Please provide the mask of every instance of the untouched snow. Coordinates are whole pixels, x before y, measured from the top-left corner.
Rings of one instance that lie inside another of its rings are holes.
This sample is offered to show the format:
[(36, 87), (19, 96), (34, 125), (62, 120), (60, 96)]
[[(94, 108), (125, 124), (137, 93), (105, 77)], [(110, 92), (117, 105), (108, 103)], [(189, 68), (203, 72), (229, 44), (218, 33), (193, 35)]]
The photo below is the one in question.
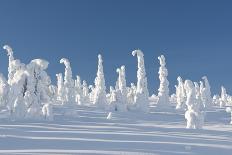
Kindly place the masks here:
[[(54, 105), (54, 121), (49, 123), (45, 121), (21, 121), (14, 122), (1, 119), (0, 126), (0, 154), (87, 154), (129, 154), (133, 155), (140, 154), (223, 154), (230, 154), (232, 150), (232, 129), (230, 123), (230, 114), (226, 113), (225, 109), (214, 108), (206, 112), (204, 130), (199, 130), (185, 129), (186, 123), (184, 119), (184, 113), (177, 112), (175, 109), (163, 112), (154, 108), (156, 107), (151, 107), (148, 114), (129, 112), (122, 113), (113, 111), (111, 120), (106, 119), (109, 113), (93, 106), (87, 107), (83, 106), (71, 107), (78, 113), (78, 117), (63, 117), (64, 107), (58, 105)], [(67, 107), (66, 111), (70, 109)]]

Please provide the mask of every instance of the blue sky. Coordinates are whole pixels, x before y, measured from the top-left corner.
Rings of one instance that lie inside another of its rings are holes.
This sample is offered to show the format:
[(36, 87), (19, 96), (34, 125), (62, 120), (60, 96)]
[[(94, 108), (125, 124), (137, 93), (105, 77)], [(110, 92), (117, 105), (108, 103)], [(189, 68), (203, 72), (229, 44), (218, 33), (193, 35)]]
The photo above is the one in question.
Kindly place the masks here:
[[(207, 75), (212, 87), (213, 93), (219, 93), (221, 85), (225, 85), (229, 92), (232, 92), (232, 73), (231, 69), (232, 63), (232, 8), (232, 2), (224, 0), (213, 1), (201, 0), (190, 1), (182, 0), (108, 0), (36, 0), (22, 0), (18, 1), (6, 0), (0, 0), (0, 46), (7, 44), (11, 45), (15, 52), (15, 57), (21, 59), (24, 63), (28, 63), (31, 59), (38, 58), (43, 58), (50, 62), (48, 72), (55, 83), (55, 74), (64, 71), (64, 66), (59, 63), (60, 58), (65, 57), (71, 61), (73, 71), (73, 75), (80, 75), (82, 79), (86, 79), (89, 84), (93, 83), (96, 74), (97, 66), (97, 54), (100, 53), (103, 55), (105, 75), (107, 86), (114, 85), (117, 77), (115, 70), (121, 65), (126, 65), (127, 81), (128, 85), (132, 82), (136, 82), (136, 68), (137, 63), (136, 58), (131, 55), (131, 51), (139, 48), (145, 53), (145, 62), (148, 79), (150, 93), (156, 93), (159, 85), (158, 72), (159, 65), (157, 57), (162, 53), (166, 56), (169, 73), (170, 88), (173, 92), (177, 76), (181, 76), (185, 79), (190, 79), (194, 81), (199, 81), (203, 75)], [(6, 54), (0, 49), (0, 71), (6, 75), (8, 62)]]

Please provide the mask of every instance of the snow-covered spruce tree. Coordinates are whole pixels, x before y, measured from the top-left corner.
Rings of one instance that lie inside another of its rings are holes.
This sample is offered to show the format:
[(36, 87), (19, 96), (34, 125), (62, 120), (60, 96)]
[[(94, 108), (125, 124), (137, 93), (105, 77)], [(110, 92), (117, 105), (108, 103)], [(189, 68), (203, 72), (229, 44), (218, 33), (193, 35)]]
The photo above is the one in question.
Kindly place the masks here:
[(41, 109), (44, 103), (50, 103), (49, 88), (51, 82), (50, 78), (45, 71), (48, 66), (48, 62), (44, 60), (40, 59), (35, 59), (31, 61), (28, 65), (22, 63), (18, 60), (13, 58), (13, 50), (7, 45), (3, 47), (8, 51), (9, 61), (9, 68), (8, 66), (9, 73), (8, 77), (9, 77), (8, 81), (10, 89), (8, 95), (8, 103), (7, 105), (9, 109), (11, 116), (15, 119), (41, 119), (42, 115)]
[(64, 96), (63, 104), (66, 105), (71, 105), (75, 104), (76, 97), (75, 90), (74, 81), (72, 77), (72, 71), (69, 60), (65, 58), (62, 58), (60, 61), (61, 64), (62, 62), (65, 66), (64, 83), (64, 88), (63, 92)]
[(7, 82), (7, 81), (4, 76), (0, 73), (0, 108), (5, 107), (6, 107), (8, 100), (8, 93), (10, 88)]
[(186, 92), (187, 99), (186, 102), (187, 108), (188, 108), (186, 112), (185, 113), (185, 117), (187, 121), (187, 125), (186, 128), (195, 129), (201, 129), (203, 127), (204, 121), (204, 114), (201, 110), (200, 112), (200, 105), (201, 99), (196, 97), (196, 93), (195, 88), (191, 80), (186, 80), (184, 85)]
[(34, 59), (27, 65), (27, 69), (28, 75), (26, 79), (27, 79), (25, 83), (26, 90), (24, 95), (24, 99), (27, 104), (28, 108), (26, 117), (29, 119), (42, 119), (42, 108), (44, 104), (50, 104), (51, 100), (51, 99), (49, 95), (49, 87), (51, 83), (51, 80), (45, 70), (47, 69), (49, 63), (45, 60), (39, 59)]
[(4, 49), (6, 50), (9, 60), (8, 69), (8, 84), (12, 85), (11, 84), (11, 82), (15, 73), (17, 69), (16, 67), (18, 66), (15, 65), (15, 61), (13, 60), (15, 60), (13, 55), (13, 51), (11, 47), (7, 45), (4, 45), (3, 48)]
[(211, 92), (210, 88), (211, 88), (207, 78), (205, 75), (203, 78), (202, 76), (203, 82), (204, 80), (204, 85), (205, 87), (201, 89), (201, 97), (203, 104), (205, 108), (209, 108), (212, 107), (212, 101)]
[(131, 86), (127, 88), (127, 93), (128, 91), (127, 98), (128, 106), (132, 105), (133, 103), (134, 105), (134, 101), (136, 93), (136, 87), (134, 83), (129, 84), (131, 85)]
[(227, 95), (228, 97), (225, 87), (221, 86), (221, 96), (219, 100), (220, 100), (220, 106), (221, 108), (225, 106), (226, 106), (226, 105), (228, 101), (227, 100)]
[(60, 74), (56, 74), (57, 80), (57, 101), (62, 102), (60, 103), (64, 103), (65, 102), (64, 97), (64, 82), (63, 78), (62, 73), (58, 73)]
[(78, 104), (78, 105), (82, 105), (84, 101), (83, 100), (83, 94), (81, 80), (80, 76), (77, 75), (76, 78), (75, 83), (75, 87), (76, 101)]
[(23, 64), (17, 59), (15, 60), (13, 55), (13, 51), (11, 47), (7, 45), (6, 45), (3, 47), (7, 52), (8, 57), (9, 55), (8, 73), (8, 78), (9, 90), (7, 96), (8, 100), (7, 101), (7, 106), (12, 117), (14, 109), (14, 104), (17, 97), (18, 96), (23, 96), (23, 95), (25, 92), (25, 84), (24, 84), (26, 81), (25, 64)]
[(144, 61), (144, 55), (142, 51), (140, 50), (134, 50), (132, 53), (133, 56), (135, 56), (137, 55), (138, 66), (137, 75), (137, 81), (136, 92), (134, 100), (134, 105), (136, 109), (136, 110), (144, 112), (148, 112), (149, 110), (149, 99), (148, 101), (149, 94), (147, 86), (147, 80), (145, 68)]
[(103, 62), (102, 57), (99, 53), (98, 58), (98, 66), (97, 75), (95, 79), (94, 95), (93, 100), (93, 104), (98, 106), (102, 108), (105, 108), (106, 104), (107, 106), (106, 90), (104, 74), (103, 67)]
[(89, 105), (90, 103), (90, 97), (88, 85), (86, 81), (84, 80), (83, 79), (82, 86), (82, 94), (83, 92), (82, 96), (83, 94), (82, 98), (84, 98), (82, 100), (84, 104)]
[[(196, 96), (201, 97), (200, 88), (199, 84), (196, 82), (194, 82), (195, 89), (196, 93)], [(202, 84), (203, 84), (203, 83), (202, 82)]]
[(157, 106), (162, 107), (168, 107), (170, 106), (169, 95), (169, 81), (167, 80), (168, 72), (167, 68), (166, 67), (165, 57), (162, 55), (158, 57), (158, 59), (160, 63), (159, 72), (158, 71), (160, 81), (160, 85), (158, 91), (159, 91), (158, 96), (159, 100), (158, 98)]
[(184, 84), (182, 79), (180, 76), (177, 78), (178, 84), (176, 87), (176, 103), (177, 101), (176, 109), (183, 109), (187, 106), (185, 104), (186, 98), (185, 90), (184, 88)]
[[(110, 101), (111, 109), (115, 110), (116, 111), (127, 111), (127, 90), (126, 83), (125, 70), (125, 66), (121, 66), (121, 68), (117, 68), (116, 72), (118, 73), (118, 78), (116, 84), (115, 89), (114, 91), (112, 87), (110, 90), (111, 90), (110, 93), (111, 98)], [(112, 107), (113, 105), (113, 109)]]
[(220, 106), (220, 96), (217, 94), (213, 96), (213, 101), (212, 99), (213, 105), (218, 106)]

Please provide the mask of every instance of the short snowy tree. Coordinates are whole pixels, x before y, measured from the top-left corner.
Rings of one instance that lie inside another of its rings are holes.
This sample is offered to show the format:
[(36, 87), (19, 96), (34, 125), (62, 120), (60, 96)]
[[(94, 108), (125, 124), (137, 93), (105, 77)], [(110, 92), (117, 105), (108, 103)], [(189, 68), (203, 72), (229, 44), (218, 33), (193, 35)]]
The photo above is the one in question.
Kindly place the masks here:
[(202, 77), (202, 78), (204, 82), (204, 86), (206, 87), (202, 88), (201, 89), (201, 97), (203, 104), (205, 108), (209, 108), (212, 107), (212, 101), (211, 92), (211, 88), (208, 80), (206, 76)]
[(230, 124), (232, 124), (232, 108), (231, 107), (227, 107), (226, 110), (226, 112), (231, 114)]
[(221, 86), (221, 91), (220, 104), (221, 109), (222, 107), (226, 106), (226, 105), (228, 101), (227, 100), (227, 95), (228, 97), (225, 87)]
[(186, 98), (185, 90), (184, 88), (184, 84), (182, 79), (180, 76), (177, 78), (178, 84), (176, 87), (176, 103), (177, 101), (176, 109), (183, 109), (187, 106), (185, 104)]
[(51, 104), (47, 103), (48, 104), (44, 104), (42, 108), (42, 113), (44, 117), (44, 119), (49, 121), (53, 121), (53, 106)]
[(24, 119), (25, 116), (27, 112), (27, 108), (25, 104), (23, 96), (18, 96), (14, 102), (13, 115), (14, 119), (18, 120), (23, 119)]
[(0, 107), (5, 107), (7, 105), (8, 99), (8, 95), (10, 87), (9, 86), (7, 82), (7, 81), (4, 76), (0, 73)]
[(196, 97), (196, 93), (195, 88), (192, 82), (193, 81), (187, 80), (185, 82), (184, 88), (185, 86), (186, 94), (187, 98), (186, 103), (188, 109), (187, 110), (185, 113), (185, 117), (187, 121), (187, 125), (186, 128), (195, 129), (201, 129), (203, 127), (204, 121), (204, 112), (200, 111), (200, 105), (201, 99)]

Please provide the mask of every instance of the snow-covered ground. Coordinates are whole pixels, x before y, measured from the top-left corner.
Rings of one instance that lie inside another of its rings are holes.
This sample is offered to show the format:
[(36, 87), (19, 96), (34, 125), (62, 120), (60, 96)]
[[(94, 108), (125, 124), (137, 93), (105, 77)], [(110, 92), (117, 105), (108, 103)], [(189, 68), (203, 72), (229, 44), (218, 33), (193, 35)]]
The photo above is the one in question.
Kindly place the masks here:
[(123, 113), (117, 112), (112, 112), (112, 119), (107, 119), (108, 113), (92, 106), (85, 107), (83, 106), (77, 106), (77, 108), (67, 108), (66, 112), (70, 109), (75, 109), (78, 113), (78, 117), (72, 117), (64, 116), (65, 111), (65, 107), (54, 106), (55, 117), (53, 122), (38, 121), (40, 122), (18, 121), (14, 122), (1, 119), (0, 126), (0, 154), (100, 154), (129, 154), (133, 155), (140, 154), (223, 154), (231, 154), (232, 150), (232, 126), (229, 124), (230, 120), (230, 114), (225, 112), (225, 109), (214, 108), (206, 113), (204, 129), (201, 130), (185, 129), (186, 125), (184, 118), (184, 114), (173, 109), (168, 111), (151, 107), (148, 114), (132, 112), (127, 112)]

